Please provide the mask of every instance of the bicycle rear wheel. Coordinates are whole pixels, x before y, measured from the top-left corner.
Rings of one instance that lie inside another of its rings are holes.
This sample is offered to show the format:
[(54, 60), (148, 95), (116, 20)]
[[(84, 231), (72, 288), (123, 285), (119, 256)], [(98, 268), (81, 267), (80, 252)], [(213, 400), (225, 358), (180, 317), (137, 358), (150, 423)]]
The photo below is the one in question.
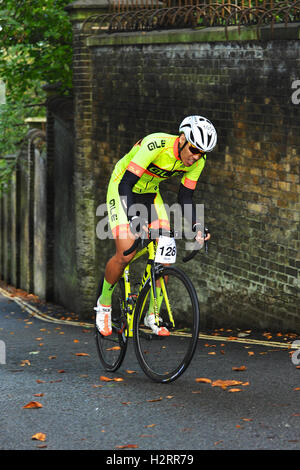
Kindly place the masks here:
[[(149, 310), (150, 294), (150, 281), (145, 285), (138, 298), (135, 310), (133, 335), (136, 354), (141, 367), (147, 376), (156, 382), (165, 383), (173, 381), (179, 377), (187, 368), (193, 357), (197, 344), (199, 329), (199, 304), (195, 288), (185, 273), (177, 267), (163, 267), (157, 275), (156, 280), (164, 278), (167, 294), (167, 300), (164, 296), (162, 301), (159, 314), (160, 318), (160, 325), (167, 327), (170, 332), (170, 336), (157, 336), (148, 328), (144, 324), (144, 319)], [(167, 301), (169, 303), (172, 315), (168, 314)]]
[(101, 362), (106, 371), (115, 372), (121, 365), (125, 356), (127, 348), (127, 333), (126, 335), (127, 323), (122, 311), (122, 306), (124, 302), (124, 280), (121, 278), (114, 290), (112, 297), (112, 334), (108, 336), (103, 336), (95, 326), (95, 337), (98, 354)]

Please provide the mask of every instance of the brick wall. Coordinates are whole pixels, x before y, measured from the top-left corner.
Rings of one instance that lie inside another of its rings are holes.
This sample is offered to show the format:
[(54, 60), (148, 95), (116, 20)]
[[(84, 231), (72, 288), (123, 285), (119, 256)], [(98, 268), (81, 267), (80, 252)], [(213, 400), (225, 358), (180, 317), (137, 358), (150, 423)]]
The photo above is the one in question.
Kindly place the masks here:
[[(205, 204), (205, 219), (213, 234), (208, 256), (202, 253), (194, 262), (184, 266), (196, 284), (205, 324), (211, 327), (217, 326), (257, 328), (300, 329), (299, 286), (299, 256), (300, 188), (299, 175), (300, 107), (291, 102), (292, 82), (300, 77), (300, 40), (205, 42), (164, 40), (158, 43), (133, 44), (132, 34), (126, 45), (126, 37), (119, 46), (103, 36), (93, 41), (92, 54), (93, 128), (92, 143), (94, 152), (96, 205), (104, 202), (108, 178), (114, 164), (140, 138), (149, 133), (159, 131), (177, 133), (178, 124), (185, 115), (202, 114), (212, 120), (218, 130), (219, 140), (218, 149), (209, 156), (195, 194), (196, 201)], [(109, 254), (107, 241), (96, 240), (97, 268), (101, 272)], [(166, 202), (175, 202), (179, 180), (173, 180), (161, 188)]]

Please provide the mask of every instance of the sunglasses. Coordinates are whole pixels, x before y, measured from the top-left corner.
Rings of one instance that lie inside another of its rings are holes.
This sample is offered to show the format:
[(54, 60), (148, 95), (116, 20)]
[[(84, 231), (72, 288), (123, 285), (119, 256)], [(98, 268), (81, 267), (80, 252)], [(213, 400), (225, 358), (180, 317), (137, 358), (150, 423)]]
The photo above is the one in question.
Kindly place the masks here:
[(202, 151), (195, 147), (191, 144), (189, 144), (189, 150), (192, 154), (197, 155), (202, 154), (200, 155), (204, 155), (205, 152)]

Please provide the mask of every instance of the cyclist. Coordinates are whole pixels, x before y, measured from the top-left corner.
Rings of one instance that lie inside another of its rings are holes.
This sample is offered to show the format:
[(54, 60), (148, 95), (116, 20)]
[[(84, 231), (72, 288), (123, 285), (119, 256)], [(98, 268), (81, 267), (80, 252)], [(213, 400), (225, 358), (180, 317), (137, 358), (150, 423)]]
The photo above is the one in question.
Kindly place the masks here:
[[(111, 324), (111, 301), (113, 289), (135, 252), (127, 256), (122, 253), (130, 248), (134, 240), (147, 227), (169, 229), (169, 220), (159, 190), (159, 183), (167, 178), (178, 175), (182, 176), (178, 196), (178, 201), (182, 208), (189, 203), (192, 208), (189, 221), (195, 234), (195, 239), (200, 243), (209, 240), (211, 234), (207, 233), (205, 240), (196, 219), (196, 211), (193, 202), (193, 193), (206, 161), (206, 153), (211, 151), (215, 148), (217, 141), (217, 133), (212, 123), (203, 116), (187, 116), (179, 125), (179, 136), (162, 133), (150, 134), (136, 143), (132, 148), (116, 165), (111, 176), (107, 193), (107, 206), (110, 225), (115, 241), (116, 253), (106, 264), (102, 291), (96, 305), (96, 326), (102, 335), (107, 336), (112, 333)], [(156, 335), (169, 335), (169, 331), (165, 328), (156, 326), (150, 298), (149, 312), (144, 322)], [(143, 211), (133, 212), (134, 204), (142, 204), (147, 210), (146, 223)]]

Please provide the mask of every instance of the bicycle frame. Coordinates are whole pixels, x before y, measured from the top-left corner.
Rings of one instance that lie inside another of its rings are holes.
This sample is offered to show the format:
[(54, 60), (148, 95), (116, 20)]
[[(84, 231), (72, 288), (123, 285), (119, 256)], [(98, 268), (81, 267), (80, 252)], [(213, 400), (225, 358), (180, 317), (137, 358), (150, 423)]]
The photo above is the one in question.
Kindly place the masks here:
[[(124, 270), (123, 276), (125, 292), (126, 311), (128, 328), (127, 332), (127, 336), (132, 337), (133, 335), (133, 321), (135, 309), (135, 302), (132, 296), (130, 280), (130, 265), (142, 256), (148, 253), (148, 260), (138, 289), (137, 298), (145, 285), (150, 279), (150, 296), (152, 293), (154, 302), (153, 303), (155, 316), (158, 318), (158, 305), (156, 292), (155, 269), (155, 258), (157, 246), (157, 240), (152, 240), (151, 242), (136, 254)], [(174, 327), (174, 322), (164, 280), (161, 278), (160, 282), (164, 298), (168, 312), (170, 320)], [(148, 295), (144, 299), (144, 305), (145, 305)]]

